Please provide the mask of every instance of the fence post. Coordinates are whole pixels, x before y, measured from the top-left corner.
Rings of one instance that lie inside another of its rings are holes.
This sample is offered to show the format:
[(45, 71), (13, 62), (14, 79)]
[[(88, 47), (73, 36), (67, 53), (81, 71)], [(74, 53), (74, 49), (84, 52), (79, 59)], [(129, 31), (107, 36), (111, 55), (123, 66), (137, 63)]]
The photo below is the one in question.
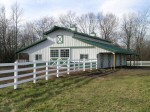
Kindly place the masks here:
[(48, 61), (46, 61), (46, 75), (45, 79), (48, 80)]
[(70, 59), (68, 57), (67, 66), (67, 73), (69, 76), (70, 72)]
[(97, 59), (96, 61), (96, 70), (97, 68)]
[(90, 70), (92, 70), (92, 59), (90, 62)]
[(59, 70), (60, 66), (59, 68), (60, 64), (60, 60), (58, 58), (57, 61), (57, 77), (59, 77)]
[(85, 57), (83, 60), (83, 71), (85, 71)]
[(36, 61), (34, 61), (33, 64), (33, 83), (36, 83)]
[(18, 62), (17, 60), (14, 64), (14, 89), (17, 89), (18, 87), (18, 83), (17, 85), (18, 79)]

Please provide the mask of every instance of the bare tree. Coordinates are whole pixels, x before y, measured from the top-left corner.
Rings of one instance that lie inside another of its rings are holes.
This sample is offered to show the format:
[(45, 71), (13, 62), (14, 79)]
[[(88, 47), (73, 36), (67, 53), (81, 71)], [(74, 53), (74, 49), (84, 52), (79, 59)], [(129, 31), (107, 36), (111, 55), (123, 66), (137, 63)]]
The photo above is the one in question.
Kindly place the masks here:
[[(33, 21), (29, 23), (23, 24), (21, 23), (22, 15), (22, 10), (18, 4), (17, 5), (17, 1), (12, 7), (11, 18), (6, 17), (5, 7), (0, 7), (0, 53), (0, 62), (13, 62), (15, 59), (15, 55), (14, 57), (15, 52), (18, 48), (22, 48), (31, 44), (39, 39), (41, 39), (44, 37), (43, 33), (52, 28), (55, 24), (69, 28), (71, 27), (69, 26), (76, 24), (77, 28), (78, 26), (78, 31), (89, 34), (93, 32), (95, 32), (99, 35), (100, 34), (102, 38), (112, 41), (116, 44), (118, 44), (117, 41), (120, 42), (120, 38), (123, 43), (122, 47), (124, 44), (128, 50), (130, 49), (134, 49), (139, 54), (141, 59), (144, 60), (148, 60), (150, 55), (150, 51), (149, 53), (147, 49), (150, 49), (149, 39), (148, 41), (146, 38), (147, 36), (148, 38), (149, 18), (150, 16), (149, 11), (142, 13), (136, 14), (138, 13), (130, 13), (127, 15), (125, 15), (119, 24), (118, 18), (114, 15), (109, 13), (110, 14), (104, 14), (100, 13), (96, 14), (92, 13), (88, 13), (78, 16), (73, 12), (69, 11), (67, 14), (59, 16), (59, 20), (57, 20), (53, 17), (44, 17), (38, 20)], [(120, 37), (118, 41), (118, 32)]]
[(20, 7), (18, 3), (17, 2), (13, 4), (11, 8), (12, 12), (11, 16), (12, 26), (14, 29), (13, 35), (12, 33), (14, 40), (15, 38), (15, 50), (19, 49), (18, 48), (17, 42), (18, 42), (19, 27), (22, 17), (22, 13), (23, 11)]
[(138, 14), (135, 22), (135, 49), (138, 54), (139, 54), (140, 58), (141, 59), (142, 59), (143, 53), (142, 53), (145, 42), (143, 41), (145, 41), (145, 37), (146, 37), (149, 24), (149, 19), (150, 15), (149, 11), (146, 11), (146, 12)]
[(68, 13), (64, 15), (60, 15), (59, 18), (59, 22), (60, 26), (67, 27), (65, 28), (70, 28), (71, 25), (76, 24), (76, 13), (69, 11)]
[(131, 44), (132, 46), (135, 32), (135, 25), (136, 15), (132, 13), (133, 14), (124, 15), (121, 26), (121, 35), (122, 41), (126, 46), (126, 47), (129, 51), (131, 48)]
[(56, 23), (55, 19), (52, 17), (44, 17), (38, 20), (34, 21), (34, 26), (33, 27), (35, 31), (36, 35), (39, 39), (42, 39), (43, 37), (43, 33), (51, 29)]
[(0, 62), (13, 62), (15, 59), (15, 52), (17, 49), (18, 38), (19, 24), (21, 17), (20, 18), (21, 14), (21, 11), (18, 5), (17, 4), (16, 2), (12, 7), (12, 13), (11, 18), (7, 18), (6, 15), (5, 7), (1, 7), (0, 10), (0, 43), (1, 45), (0, 52), (3, 52), (0, 55)]
[(112, 40), (113, 37), (116, 32), (118, 24), (118, 20), (116, 16), (112, 14), (107, 14), (105, 15), (101, 13), (99, 13), (97, 19), (98, 17), (98, 21), (99, 29), (101, 33), (102, 38), (108, 40)]
[(18, 35), (21, 37), (19, 41), (19, 47), (21, 48), (29, 45), (35, 42), (40, 39), (44, 38), (44, 37), (43, 33), (47, 31), (53, 27), (56, 23), (55, 19), (52, 17), (45, 17), (41, 18), (41, 19), (30, 22), (28, 22), (25, 24), (23, 26), (20, 30), (21, 30), (21, 33)]
[(2, 62), (3, 58), (3, 54), (1, 53), (4, 53), (5, 54), (7, 49), (6, 48), (6, 40), (5, 42), (6, 34), (7, 22), (6, 18), (5, 9), (6, 8), (2, 7), (0, 9), (0, 47), (1, 45), (0, 50), (1, 54), (0, 55), (0, 62)]
[(32, 22), (27, 22), (24, 26), (23, 24), (23, 28), (21, 30), (22, 33), (20, 33), (19, 37), (20, 35), (19, 46), (21, 48), (27, 46), (37, 41), (38, 39), (36, 34), (37, 34), (35, 31), (34, 26)]
[(10, 19), (9, 21), (6, 17), (5, 7), (1, 7), (0, 10), (0, 47), (1, 45), (0, 49), (0, 53), (1, 51), (0, 56), (0, 62), (10, 62), (14, 60), (14, 53), (15, 55), (14, 50), (15, 50), (14, 43), (14, 39), (12, 35), (13, 29), (12, 30), (10, 23)]
[(86, 13), (88, 14), (84, 14), (82, 15), (77, 17), (76, 22), (77, 20), (77, 25), (79, 29), (79, 31), (84, 33), (89, 34), (93, 32), (95, 32), (97, 26), (96, 22), (97, 20), (95, 19), (97, 19), (95, 14), (93, 13)]

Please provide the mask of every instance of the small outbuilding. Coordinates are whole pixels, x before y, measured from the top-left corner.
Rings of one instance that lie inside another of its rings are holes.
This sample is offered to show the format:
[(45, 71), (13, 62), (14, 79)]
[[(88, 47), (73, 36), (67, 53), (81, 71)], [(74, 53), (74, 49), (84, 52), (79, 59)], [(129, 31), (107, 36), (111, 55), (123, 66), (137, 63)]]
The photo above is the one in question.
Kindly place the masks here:
[(130, 51), (129, 51), (111, 43), (111, 42), (98, 37), (97, 38), (95, 33), (90, 34), (90, 35), (78, 32), (77, 33), (77, 28), (75, 27), (70, 28), (70, 29), (62, 27), (54, 26), (52, 29), (44, 33), (45, 37), (45, 38), (31, 45), (19, 50), (17, 53), (20, 54), (28, 54), (28, 61), (32, 61), (36, 60), (41, 61), (48, 61), (51, 59), (56, 59), (60, 58), (64, 59), (68, 59), (68, 58), (73, 60), (77, 59), (97, 59), (98, 68), (104, 68), (120, 66), (126, 66), (127, 56), (136, 55), (134, 52)]

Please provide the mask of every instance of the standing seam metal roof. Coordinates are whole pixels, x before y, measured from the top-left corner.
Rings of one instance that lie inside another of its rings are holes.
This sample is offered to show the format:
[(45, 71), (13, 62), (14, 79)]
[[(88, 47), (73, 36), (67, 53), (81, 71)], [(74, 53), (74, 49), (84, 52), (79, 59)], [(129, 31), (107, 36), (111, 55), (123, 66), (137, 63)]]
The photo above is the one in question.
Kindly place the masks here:
[[(95, 36), (91, 36), (87, 34), (82, 33), (75, 31), (73, 31), (70, 29), (62, 27), (54, 26), (52, 29), (44, 33), (44, 35), (48, 35), (48, 34), (60, 29), (74, 33), (74, 35), (76, 34), (86, 37), (86, 39), (84, 38), (78, 37), (76, 36), (72, 37), (81, 41), (97, 47), (102, 48), (115, 53), (119, 53), (131, 55), (138, 55), (132, 51), (127, 50), (113, 44), (109, 41), (105, 40)], [(18, 53), (29, 48), (42, 42), (48, 39), (46, 38), (43, 39), (37, 42), (33, 43), (33, 44), (22, 49), (17, 51), (16, 53)]]

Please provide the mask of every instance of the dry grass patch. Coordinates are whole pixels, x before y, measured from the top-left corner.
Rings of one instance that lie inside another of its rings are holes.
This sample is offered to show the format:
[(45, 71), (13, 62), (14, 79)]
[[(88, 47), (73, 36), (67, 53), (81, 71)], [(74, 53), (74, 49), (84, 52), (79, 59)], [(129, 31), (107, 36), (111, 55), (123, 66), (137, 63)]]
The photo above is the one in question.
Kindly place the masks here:
[(26, 112), (42, 112), (40, 111), (49, 112), (111, 112), (148, 112), (150, 109), (150, 70), (134, 69), (119, 69), (114, 72), (109, 71), (111, 70), (98, 71), (100, 70), (89, 72), (80, 73), (77, 75), (70, 76), (63, 78), (57, 78), (59, 79), (44, 81), (46, 80), (38, 80), (37, 84), (27, 83), (20, 85), (20, 89), (14, 91), (11, 87), (9, 88), (0, 89), (0, 111), (5, 112), (21, 112), (19, 111)]

